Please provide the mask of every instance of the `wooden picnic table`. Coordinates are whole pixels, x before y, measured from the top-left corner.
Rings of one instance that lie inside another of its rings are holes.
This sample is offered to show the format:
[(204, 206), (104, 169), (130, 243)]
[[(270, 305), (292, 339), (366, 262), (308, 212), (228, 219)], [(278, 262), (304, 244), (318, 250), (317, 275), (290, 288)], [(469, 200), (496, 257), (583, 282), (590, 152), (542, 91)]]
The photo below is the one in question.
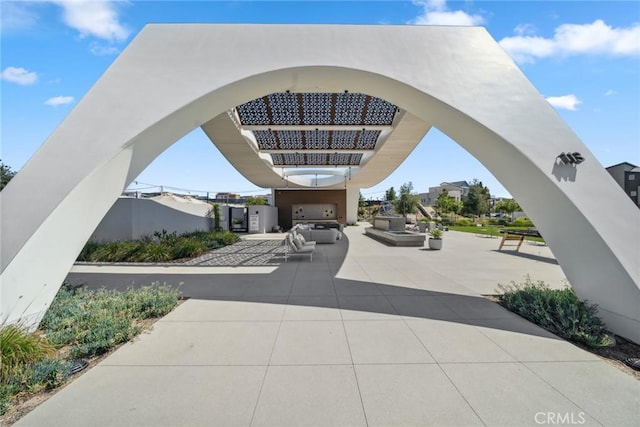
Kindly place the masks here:
[(517, 246), (515, 250), (518, 251), (526, 237), (542, 237), (540, 233), (536, 229), (522, 230), (513, 230), (503, 229), (499, 231), (503, 236), (499, 246), (498, 250), (502, 250), (503, 247), (507, 242), (514, 241)]

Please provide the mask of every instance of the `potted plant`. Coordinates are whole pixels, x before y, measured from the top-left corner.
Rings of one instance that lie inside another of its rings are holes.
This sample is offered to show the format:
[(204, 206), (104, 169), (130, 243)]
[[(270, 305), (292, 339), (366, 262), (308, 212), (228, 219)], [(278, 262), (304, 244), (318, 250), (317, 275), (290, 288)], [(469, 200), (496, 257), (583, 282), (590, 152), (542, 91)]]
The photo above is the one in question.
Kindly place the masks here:
[(423, 218), (417, 223), (419, 230), (420, 233), (425, 233), (428, 225), (428, 220), (427, 218)]
[(442, 247), (442, 230), (438, 229), (439, 228), (435, 228), (430, 232), (431, 236), (428, 240), (429, 249), (434, 250), (440, 250)]

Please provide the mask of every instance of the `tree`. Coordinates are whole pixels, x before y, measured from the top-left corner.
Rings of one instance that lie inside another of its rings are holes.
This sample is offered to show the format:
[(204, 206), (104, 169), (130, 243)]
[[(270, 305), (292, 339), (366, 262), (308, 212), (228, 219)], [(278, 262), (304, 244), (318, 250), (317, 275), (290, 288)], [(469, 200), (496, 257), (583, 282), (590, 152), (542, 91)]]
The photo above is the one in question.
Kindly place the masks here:
[(513, 199), (507, 199), (500, 202), (495, 206), (495, 210), (500, 212), (504, 212), (508, 213), (510, 218), (512, 216), (513, 212), (520, 211), (521, 211), (521, 208), (517, 202)]
[(216, 203), (212, 203), (211, 206), (212, 206), (207, 215), (209, 218), (213, 218), (213, 231), (222, 231), (222, 227), (220, 227), (220, 205)]
[(385, 193), (385, 201), (389, 201), (394, 202), (397, 198), (396, 192), (394, 188), (395, 187), (390, 187)]
[(395, 200), (394, 205), (396, 212), (406, 217), (407, 214), (413, 213), (417, 212), (417, 206), (419, 202), (419, 198), (418, 195), (412, 194), (413, 187), (412, 182), (404, 183), (400, 188), (399, 198)]
[(487, 214), (490, 209), (490, 202), (489, 204), (490, 194), (489, 189), (483, 185), (481, 181), (474, 179), (470, 185), (468, 194), (463, 198), (463, 213), (476, 216)]
[(448, 195), (448, 190), (444, 187), (436, 200), (435, 205), (438, 213), (446, 214), (451, 212), (456, 201), (454, 197)]
[(5, 165), (0, 159), (0, 190), (2, 190), (15, 175), (17, 173), (11, 169), (8, 165)]
[(265, 199), (259, 196), (247, 196), (245, 200), (245, 206), (256, 205), (266, 205), (267, 203)]
[(436, 201), (435, 206), (439, 213), (446, 214), (452, 213), (453, 214), (457, 214), (461, 211), (463, 206), (462, 202), (457, 200), (453, 197), (448, 194), (448, 189), (444, 188), (438, 197)]
[(368, 204), (361, 192), (359, 192), (358, 213), (358, 217), (363, 218), (365, 218)]

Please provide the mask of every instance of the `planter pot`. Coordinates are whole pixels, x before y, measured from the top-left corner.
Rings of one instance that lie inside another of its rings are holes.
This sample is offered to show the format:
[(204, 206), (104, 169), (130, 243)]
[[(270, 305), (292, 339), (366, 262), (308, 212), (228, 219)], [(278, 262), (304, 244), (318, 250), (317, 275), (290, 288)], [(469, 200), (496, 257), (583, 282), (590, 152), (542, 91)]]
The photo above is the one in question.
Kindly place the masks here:
[(440, 250), (442, 247), (442, 239), (429, 238), (428, 241), (428, 243), (429, 249), (434, 250)]
[(417, 223), (419, 230), (420, 233), (425, 233), (428, 225), (426, 222), (421, 222), (423, 221)]

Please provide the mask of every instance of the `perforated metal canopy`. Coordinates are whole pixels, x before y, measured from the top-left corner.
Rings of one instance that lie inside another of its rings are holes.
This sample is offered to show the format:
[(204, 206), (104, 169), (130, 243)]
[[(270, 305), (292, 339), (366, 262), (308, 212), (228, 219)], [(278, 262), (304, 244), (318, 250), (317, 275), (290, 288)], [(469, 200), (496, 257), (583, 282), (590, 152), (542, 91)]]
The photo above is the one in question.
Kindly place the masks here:
[(227, 159), (248, 179), (258, 186), (269, 188), (291, 187), (308, 188), (369, 187), (379, 182), (401, 163), (429, 129), (429, 125), (390, 102), (374, 96), (345, 90), (341, 92), (294, 92), (290, 91), (270, 93), (236, 106), (201, 127)]
[(298, 93), (285, 92), (269, 94), (238, 106), (234, 109), (239, 126), (252, 135), (259, 151), (270, 155), (273, 166), (298, 168), (302, 166), (325, 167), (347, 167), (360, 166), (367, 152), (372, 153), (384, 133), (390, 131), (398, 108), (393, 104), (382, 99), (359, 93)]

